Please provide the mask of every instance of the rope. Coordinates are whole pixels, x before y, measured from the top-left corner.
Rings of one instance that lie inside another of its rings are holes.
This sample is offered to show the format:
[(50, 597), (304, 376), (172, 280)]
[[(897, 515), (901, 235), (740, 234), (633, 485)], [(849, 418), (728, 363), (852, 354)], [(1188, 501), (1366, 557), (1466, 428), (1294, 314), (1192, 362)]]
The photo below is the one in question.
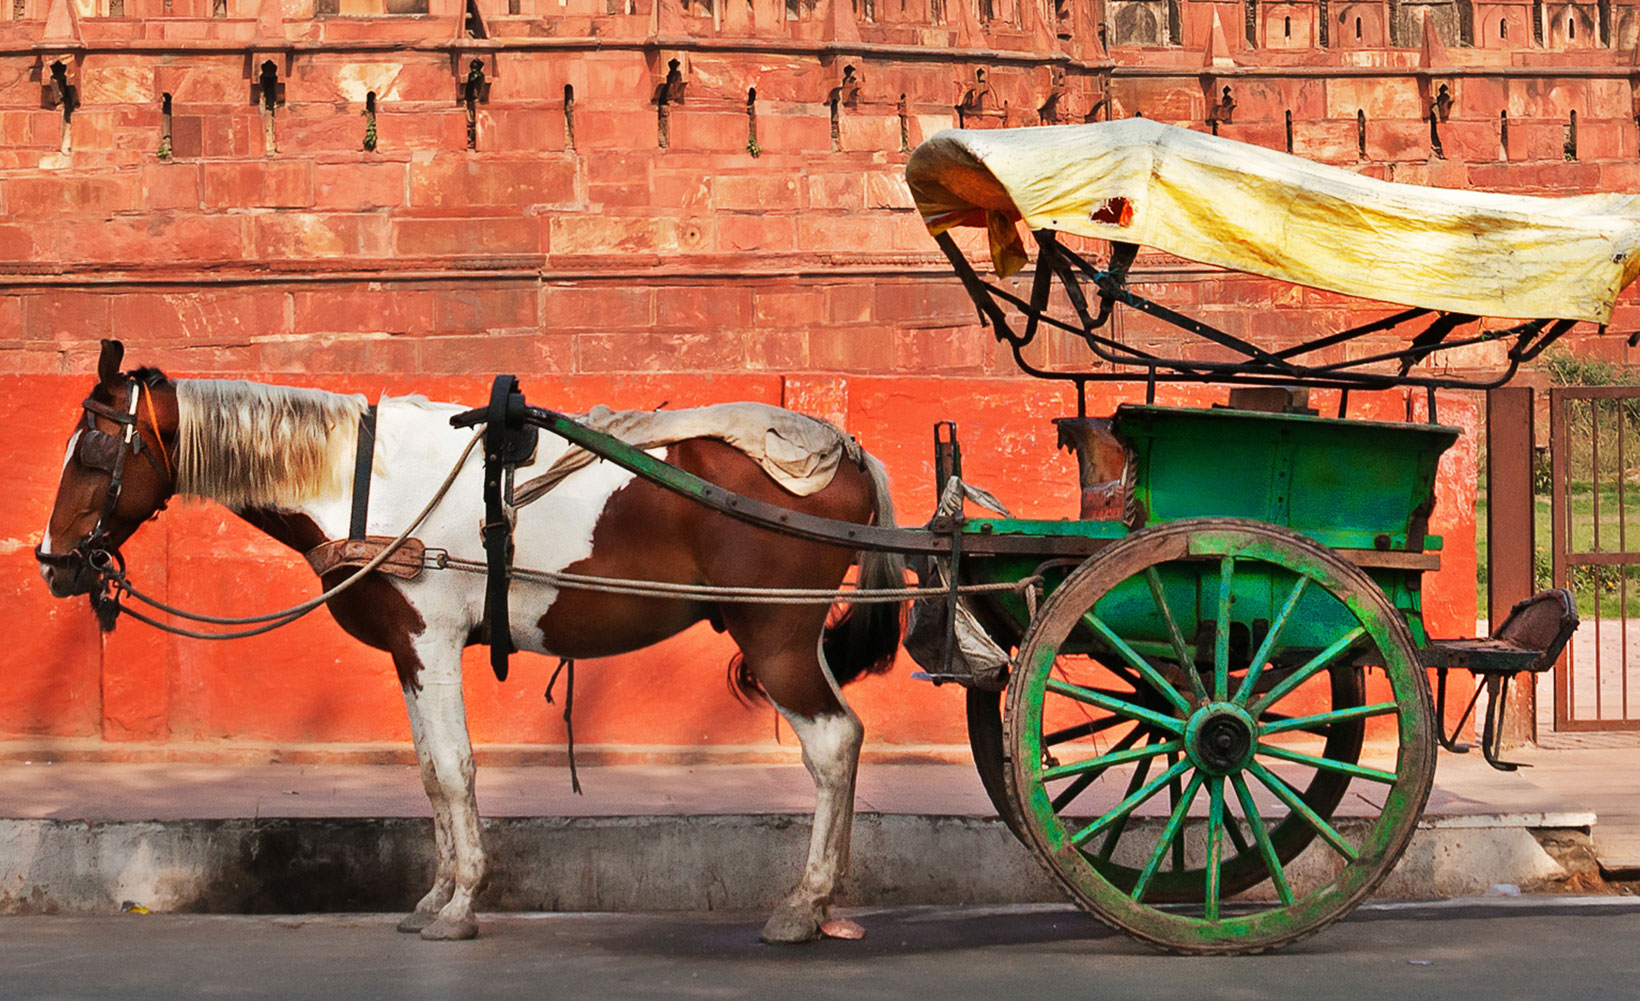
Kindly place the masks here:
[(294, 622), (355, 585), (382, 564), (407, 541), (446, 496), (483, 434), (482, 427), (474, 435), (437, 491), (404, 531), (389, 543), (373, 558), (341, 583), (310, 600), (277, 612), (247, 617), (227, 617), (209, 616), (178, 609), (142, 593), (127, 581), (122, 571), (112, 581), (117, 589), (158, 610), (185, 620), (215, 625), (243, 625), (267, 623), (257, 628), (230, 632), (212, 632), (192, 630), (161, 622), (131, 608), (120, 608), (123, 612), (142, 622), (175, 634), (199, 639), (218, 640), (245, 638), (261, 634)]
[[(643, 597), (731, 601), (747, 604), (851, 604), (894, 603), (931, 596), (948, 596), (951, 590), (945, 586), (871, 589), (853, 587), (833, 589), (776, 588), (720, 586), (609, 578), (570, 573), (513, 568), (509, 573), (513, 579), (552, 585), (565, 589), (612, 593)], [(958, 594), (978, 594), (1008, 592), (1031, 593), (1042, 581), (1041, 576), (1029, 576), (1018, 581), (958, 586)], [(474, 573), (486, 573), (485, 563), (440, 554), (429, 558), (432, 567)]]

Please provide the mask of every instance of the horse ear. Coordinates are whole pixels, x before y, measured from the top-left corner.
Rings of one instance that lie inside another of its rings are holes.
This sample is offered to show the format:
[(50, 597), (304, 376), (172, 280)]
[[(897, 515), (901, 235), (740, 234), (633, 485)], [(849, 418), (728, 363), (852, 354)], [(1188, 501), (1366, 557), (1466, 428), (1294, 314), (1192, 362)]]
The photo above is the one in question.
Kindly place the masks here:
[(101, 384), (109, 388), (116, 388), (120, 381), (120, 368), (124, 352), (123, 344), (119, 340), (105, 339), (101, 341), (101, 352), (98, 364), (98, 377)]

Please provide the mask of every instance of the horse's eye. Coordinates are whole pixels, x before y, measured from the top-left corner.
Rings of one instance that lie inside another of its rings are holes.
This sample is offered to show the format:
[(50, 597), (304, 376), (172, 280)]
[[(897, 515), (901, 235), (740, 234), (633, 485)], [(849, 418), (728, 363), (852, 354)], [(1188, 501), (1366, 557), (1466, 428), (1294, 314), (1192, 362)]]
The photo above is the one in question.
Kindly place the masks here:
[(76, 459), (83, 466), (89, 469), (112, 473), (115, 467), (117, 459), (123, 447), (123, 443), (118, 437), (99, 430), (87, 430), (82, 432), (76, 448)]

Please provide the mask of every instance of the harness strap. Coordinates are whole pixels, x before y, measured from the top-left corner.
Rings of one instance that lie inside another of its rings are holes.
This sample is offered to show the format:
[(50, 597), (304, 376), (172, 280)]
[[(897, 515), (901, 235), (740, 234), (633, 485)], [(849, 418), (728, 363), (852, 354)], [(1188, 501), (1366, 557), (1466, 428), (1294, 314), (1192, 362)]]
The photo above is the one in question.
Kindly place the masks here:
[(360, 416), (357, 438), (353, 492), (348, 540), (363, 540), (366, 534), (378, 405), (372, 404)]
[(484, 484), (485, 518), (481, 533), (487, 568), (485, 614), (488, 624), (491, 666), (499, 680), (504, 681), (508, 676), (510, 654), (515, 650), (511, 635), (508, 605), (509, 571), (513, 553), (512, 528), (506, 505), (510, 491), (512, 468), (533, 457), (538, 430), (526, 424), (527, 407), (516, 376), (499, 374), (493, 382), (490, 400), (483, 417), (486, 425), (484, 434), (485, 464)]

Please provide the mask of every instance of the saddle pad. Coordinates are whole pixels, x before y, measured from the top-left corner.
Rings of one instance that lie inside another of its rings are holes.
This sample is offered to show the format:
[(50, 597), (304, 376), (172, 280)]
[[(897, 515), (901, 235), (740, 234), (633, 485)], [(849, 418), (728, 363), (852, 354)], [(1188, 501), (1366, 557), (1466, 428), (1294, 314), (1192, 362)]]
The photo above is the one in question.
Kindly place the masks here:
[[(600, 405), (577, 419), (588, 427), (644, 449), (661, 447), (692, 438), (711, 438), (725, 442), (753, 459), (784, 489), (797, 496), (809, 496), (827, 487), (843, 456), (860, 465), (864, 455), (855, 439), (826, 421), (766, 404), (742, 402), (675, 411), (616, 411)], [(597, 456), (574, 445), (545, 472), (514, 489), (513, 504), (520, 507), (540, 497), (573, 472), (594, 462)]]

